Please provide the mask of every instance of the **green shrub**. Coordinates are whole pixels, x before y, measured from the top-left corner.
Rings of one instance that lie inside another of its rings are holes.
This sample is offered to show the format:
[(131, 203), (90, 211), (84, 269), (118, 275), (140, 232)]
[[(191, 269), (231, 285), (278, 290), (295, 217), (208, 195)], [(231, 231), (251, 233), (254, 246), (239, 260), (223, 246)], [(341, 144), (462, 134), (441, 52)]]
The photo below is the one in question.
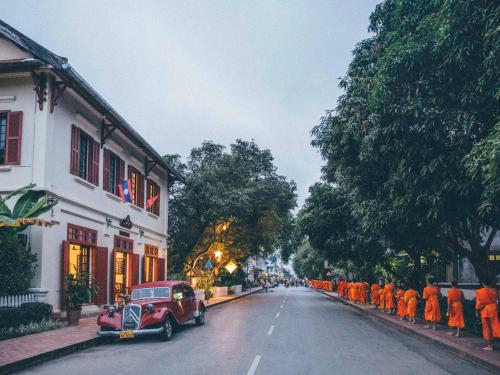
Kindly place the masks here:
[(229, 290), (228, 291), (228, 295), (232, 295), (235, 294), (235, 291), (231, 289)]
[(35, 256), (26, 245), (24, 236), (6, 236), (0, 234), (0, 294), (4, 294), (11, 295), (24, 293), (30, 287), (30, 283), (35, 271), (36, 254)]
[(0, 307), (0, 329), (10, 328), (14, 328), (34, 322), (37, 323), (45, 320), (49, 320), (52, 312), (52, 307), (50, 304), (36, 302), (26, 303), (18, 307)]
[(46, 321), (45, 319), (39, 322), (30, 322), (16, 327), (0, 328), (0, 340), (3, 340), (16, 337), (32, 334), (43, 332), (63, 327), (65, 324), (61, 322), (54, 321), (47, 319)]

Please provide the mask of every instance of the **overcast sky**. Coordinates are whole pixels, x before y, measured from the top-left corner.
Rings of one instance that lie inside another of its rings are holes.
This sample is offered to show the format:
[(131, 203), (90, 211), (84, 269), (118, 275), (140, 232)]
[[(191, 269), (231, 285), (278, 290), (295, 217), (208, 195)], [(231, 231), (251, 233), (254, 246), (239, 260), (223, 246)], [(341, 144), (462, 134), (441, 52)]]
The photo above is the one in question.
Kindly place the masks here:
[(355, 44), (367, 36), (368, 19), (378, 0), (284, 1), (201, 0), (195, 1), (48, 1), (0, 0), (0, 18), (57, 54), (67, 57), (71, 65), (162, 154), (177, 153), (186, 157), (191, 149), (207, 139), (227, 146), (238, 138), (246, 140), (254, 139), (259, 145), (272, 151), (280, 173), (296, 181), (301, 205), (306, 197), (308, 187), (319, 179), (321, 162), (318, 152), (310, 146), (310, 131), (327, 109), (334, 108), (339, 93), (338, 78), (345, 74)]

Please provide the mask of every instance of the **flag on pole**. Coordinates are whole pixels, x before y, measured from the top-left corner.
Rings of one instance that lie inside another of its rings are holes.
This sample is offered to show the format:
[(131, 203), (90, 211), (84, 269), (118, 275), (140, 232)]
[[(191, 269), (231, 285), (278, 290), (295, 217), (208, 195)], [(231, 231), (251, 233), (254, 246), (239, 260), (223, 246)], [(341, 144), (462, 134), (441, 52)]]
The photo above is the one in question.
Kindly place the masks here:
[(148, 199), (147, 198), (146, 207), (147, 208), (149, 208), (153, 206), (153, 205), (159, 197), (159, 195), (157, 195), (152, 197)]
[(118, 185), (119, 192), (123, 203), (128, 202), (132, 203), (133, 199), (133, 192), (131, 187), (131, 183), (130, 179), (126, 180), (123, 180), (121, 184)]

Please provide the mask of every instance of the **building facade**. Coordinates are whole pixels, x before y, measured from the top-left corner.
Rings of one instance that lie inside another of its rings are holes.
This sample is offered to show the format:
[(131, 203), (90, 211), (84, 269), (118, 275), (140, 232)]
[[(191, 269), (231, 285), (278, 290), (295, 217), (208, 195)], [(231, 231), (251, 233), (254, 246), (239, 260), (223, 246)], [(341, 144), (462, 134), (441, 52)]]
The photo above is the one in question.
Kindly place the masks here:
[[(127, 293), (133, 285), (143, 281), (165, 280), (167, 263), (168, 187), (176, 179), (183, 179), (68, 63), (66, 59), (54, 54), (0, 20), (0, 195), (30, 184), (36, 184), (36, 189), (44, 189), (59, 203), (42, 218), (55, 224), (50, 228), (30, 227), (27, 234), (32, 251), (37, 254), (37, 271), (32, 283), (34, 287), (48, 290), (48, 302), (54, 305), (56, 311), (64, 308), (59, 292), (64, 277), (71, 273), (86, 271), (94, 274), (100, 292), (88, 306), (113, 303), (120, 293)], [(120, 186), (124, 180), (130, 180), (131, 202), (124, 203), (120, 194)]]

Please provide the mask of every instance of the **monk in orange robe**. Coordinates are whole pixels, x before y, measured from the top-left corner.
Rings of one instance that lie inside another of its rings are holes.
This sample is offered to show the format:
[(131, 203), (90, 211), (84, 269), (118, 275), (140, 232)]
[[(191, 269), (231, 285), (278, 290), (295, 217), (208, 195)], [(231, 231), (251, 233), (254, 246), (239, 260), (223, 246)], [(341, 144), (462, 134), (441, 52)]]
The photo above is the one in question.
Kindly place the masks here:
[(417, 291), (411, 288), (404, 293), (404, 300), (407, 306), (407, 315), (409, 319), (409, 322), (414, 324), (416, 323), (416, 319), (415, 319), (417, 308), (419, 295)]
[(371, 304), (375, 306), (376, 307), (379, 303), (378, 292), (380, 289), (380, 285), (377, 283), (373, 283), (371, 286), (370, 290), (371, 294)]
[[(426, 302), (424, 313), (425, 320), (431, 323), (433, 330), (436, 330), (436, 325), (441, 319), (441, 315), (439, 303), (439, 297), (440, 293), (439, 288), (435, 285), (435, 281), (432, 277), (427, 280), (427, 287), (424, 288), (423, 293), (423, 298)], [(431, 328), (427, 324), (424, 328)]]
[(489, 343), (483, 350), (494, 350), (493, 342), (495, 338), (500, 338), (500, 323), (498, 319), (498, 291), (492, 287), (492, 284), (490, 280), (486, 279), (482, 281), (483, 287), (476, 291), (476, 315), (480, 313), (483, 331), (483, 338)]
[(369, 285), (367, 282), (363, 281), (361, 281), (360, 284), (360, 303), (363, 304), (367, 304), (368, 302), (368, 293)]
[(464, 295), (462, 291), (456, 287), (458, 286), (456, 281), (451, 282), (452, 288), (448, 290), (448, 309), (447, 313), (448, 317), (448, 325), (450, 328), (450, 335), (453, 335), (453, 328), (456, 328), (456, 336), (460, 338), (460, 331), (464, 326), (463, 305)]
[(395, 307), (394, 302), (394, 287), (390, 279), (388, 282), (385, 286), (384, 288), (385, 304), (385, 309), (389, 314), (393, 314), (394, 312)]
[(397, 315), (399, 316), (399, 320), (403, 320), (406, 317), (407, 313), (407, 306), (405, 301), (404, 300), (404, 296), (405, 292), (402, 288), (402, 285), (400, 285), (396, 292), (397, 306)]
[(385, 310), (385, 293), (384, 295), (385, 288), (383, 285), (379, 290), (378, 292), (379, 296), (379, 309), (383, 311)]

